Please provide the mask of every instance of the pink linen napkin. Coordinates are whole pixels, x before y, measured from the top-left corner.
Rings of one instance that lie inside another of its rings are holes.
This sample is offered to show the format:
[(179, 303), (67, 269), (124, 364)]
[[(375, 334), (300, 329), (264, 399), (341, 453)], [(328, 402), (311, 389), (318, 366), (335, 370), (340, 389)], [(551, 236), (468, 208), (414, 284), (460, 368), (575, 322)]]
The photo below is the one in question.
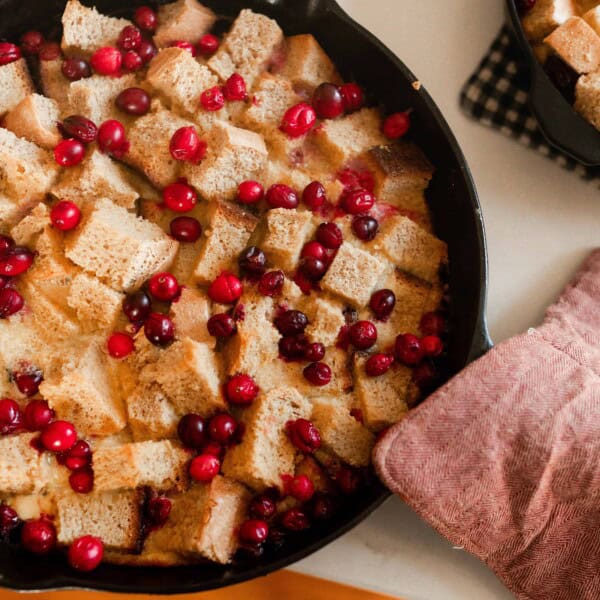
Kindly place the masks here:
[(382, 481), (443, 535), (487, 563), (519, 599), (527, 600), (600, 600), (600, 250), (596, 248), (556, 304), (549, 308), (543, 325), (502, 343), (464, 370), (383, 436), (374, 451), (375, 466)]

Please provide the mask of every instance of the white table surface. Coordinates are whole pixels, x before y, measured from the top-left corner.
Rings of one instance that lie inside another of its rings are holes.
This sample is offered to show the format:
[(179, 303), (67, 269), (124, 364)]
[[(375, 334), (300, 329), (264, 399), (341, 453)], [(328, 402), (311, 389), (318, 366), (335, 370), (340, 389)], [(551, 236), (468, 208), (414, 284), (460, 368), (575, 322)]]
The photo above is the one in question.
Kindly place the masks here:
[[(421, 80), (441, 109), (458, 139), (470, 165), (479, 192), (487, 230), (490, 273), (488, 315), (493, 340), (499, 341), (540, 322), (545, 308), (559, 293), (589, 251), (600, 244), (600, 191), (597, 187), (560, 168), (544, 158), (497, 133), (468, 120), (458, 109), (459, 89), (477, 65), (502, 23), (502, 0), (338, 0), (344, 9), (391, 48)], [(513, 597), (486, 567), (463, 551), (455, 549), (422, 521), (397, 498), (389, 500), (363, 523), (337, 541), (294, 566), (297, 570), (411, 600), (508, 600)]]

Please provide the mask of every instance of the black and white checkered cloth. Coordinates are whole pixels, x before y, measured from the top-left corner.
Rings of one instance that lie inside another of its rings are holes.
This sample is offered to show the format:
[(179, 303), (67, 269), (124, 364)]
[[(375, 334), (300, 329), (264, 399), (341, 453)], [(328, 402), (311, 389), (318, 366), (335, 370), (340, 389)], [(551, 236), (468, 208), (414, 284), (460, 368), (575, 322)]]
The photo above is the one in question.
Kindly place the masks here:
[(491, 46), (489, 51), (462, 90), (460, 99), (462, 109), (471, 117), (485, 125), (492, 127), (545, 155), (566, 169), (574, 171), (586, 179), (598, 179), (600, 184), (600, 167), (587, 168), (548, 144), (531, 113), (527, 103), (528, 78), (527, 73), (518, 60), (518, 51), (507, 27), (504, 27)]

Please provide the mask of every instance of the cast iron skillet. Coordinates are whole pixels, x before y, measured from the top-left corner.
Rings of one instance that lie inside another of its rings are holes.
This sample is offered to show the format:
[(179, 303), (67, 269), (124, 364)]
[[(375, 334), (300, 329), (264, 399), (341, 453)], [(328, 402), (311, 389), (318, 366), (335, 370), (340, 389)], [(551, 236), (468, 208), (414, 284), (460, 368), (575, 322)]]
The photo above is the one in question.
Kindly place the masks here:
[[(427, 92), (413, 88), (414, 76), (384, 45), (347, 16), (333, 0), (204, 0), (207, 5), (228, 17), (233, 17), (243, 8), (250, 8), (276, 18), (287, 34), (313, 33), (338, 65), (347, 79), (354, 78), (363, 85), (390, 111), (413, 107), (413, 135), (438, 169), (428, 193), (437, 232), (449, 245), (451, 269), (449, 275), (452, 296), (450, 307), (449, 374), (455, 373), (491, 347), (484, 315), (487, 280), (487, 264), (483, 222), (477, 196), (467, 164), (451, 131)], [(266, 574), (296, 561), (321, 548), (360, 522), (390, 495), (379, 483), (374, 483), (331, 521), (289, 539), (282, 548), (259, 559), (223, 567), (211, 564), (197, 566), (166, 568), (138, 568), (104, 565), (88, 575), (73, 571), (61, 555), (44, 558), (32, 557), (16, 547), (0, 546), (0, 587), (24, 590), (75, 587), (144, 594), (165, 594), (195, 592), (228, 585)], [(64, 0), (0, 0), (0, 35), (13, 40), (29, 28), (52, 30), (62, 11)], [(131, 14), (134, 6), (144, 1), (137, 0), (128, 5), (128, 11), (119, 0), (97, 0), (97, 9), (108, 13)]]
[(530, 87), (528, 99), (530, 107), (544, 135), (551, 144), (584, 165), (593, 166), (600, 165), (600, 132), (577, 113), (550, 79), (533, 52), (532, 47), (524, 33), (515, 0), (507, 0), (506, 4), (508, 21), (514, 37), (521, 51), (521, 55), (528, 68), (530, 80)]

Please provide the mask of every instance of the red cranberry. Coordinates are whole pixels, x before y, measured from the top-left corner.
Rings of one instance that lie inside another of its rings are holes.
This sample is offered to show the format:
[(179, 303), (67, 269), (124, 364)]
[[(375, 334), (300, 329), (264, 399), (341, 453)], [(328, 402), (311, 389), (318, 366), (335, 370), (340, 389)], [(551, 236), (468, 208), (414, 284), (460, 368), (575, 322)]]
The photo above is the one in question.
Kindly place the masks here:
[(144, 62), (142, 58), (138, 52), (134, 51), (128, 51), (123, 54), (122, 65), (125, 70), (129, 72), (135, 72), (142, 68)]
[(90, 62), (92, 69), (98, 74), (107, 76), (116, 75), (119, 73), (122, 63), (122, 55), (119, 49), (109, 46), (98, 49), (91, 57)]
[(34, 369), (26, 372), (14, 374), (13, 378), (16, 385), (20, 392), (26, 396), (30, 397), (35, 395), (39, 390), (39, 386), (43, 379), (41, 370)]
[(333, 119), (341, 115), (345, 110), (343, 97), (339, 87), (331, 83), (323, 83), (316, 88), (313, 95), (312, 104), (316, 112), (317, 117), (321, 119)]
[(424, 353), (419, 338), (412, 334), (402, 334), (396, 337), (394, 354), (396, 359), (403, 364), (411, 366), (417, 365), (423, 359)]
[(22, 52), (29, 55), (38, 55), (45, 41), (44, 35), (40, 32), (35, 30), (30, 30), (21, 36), (20, 40)]
[(396, 302), (396, 298), (394, 292), (388, 289), (382, 289), (375, 292), (371, 297), (369, 306), (378, 320), (384, 320), (388, 318), (394, 309)]
[(199, 482), (209, 482), (219, 473), (221, 464), (219, 459), (215, 456), (210, 454), (203, 454), (194, 458), (191, 462), (189, 468), (189, 472), (192, 479)]
[(214, 337), (225, 338), (229, 337), (235, 333), (236, 329), (235, 319), (226, 313), (219, 313), (210, 318), (207, 323), (207, 327), (210, 335)]
[(437, 374), (433, 366), (428, 362), (423, 362), (415, 367), (412, 374), (412, 381), (418, 386), (420, 390), (430, 391), (436, 382), (437, 378)]
[(109, 120), (102, 123), (98, 131), (97, 139), (100, 150), (105, 153), (109, 153), (116, 158), (122, 158), (129, 148), (129, 143), (127, 140), (124, 126), (118, 120)]
[(92, 491), (94, 484), (93, 470), (89, 469), (83, 469), (72, 472), (69, 478), (69, 483), (71, 487), (76, 493), (83, 494), (87, 494)]
[(207, 90), (206, 90), (201, 94), (200, 101), (202, 108), (208, 111), (215, 112), (221, 110), (225, 104), (225, 97), (220, 86), (216, 86)]
[(306, 454), (312, 454), (321, 447), (321, 437), (319, 431), (311, 421), (302, 418), (294, 421), (289, 421), (286, 425), (286, 429), (291, 442), (297, 448), (302, 452)]
[(175, 299), (180, 292), (180, 287), (176, 278), (171, 274), (167, 272), (163, 272), (154, 275), (149, 281), (148, 288), (152, 296), (159, 301), (169, 302)]
[(285, 277), (282, 271), (276, 270), (278, 271), (271, 271), (264, 274), (259, 281), (258, 288), (261, 295), (266, 296), (273, 297), (280, 294), (283, 288)]
[(125, 333), (118, 332), (112, 334), (108, 339), (107, 346), (108, 352), (111, 357), (116, 359), (120, 359), (125, 357), (132, 353), (135, 349), (133, 337)]
[(431, 335), (440, 337), (446, 332), (446, 325), (444, 317), (439, 312), (430, 312), (423, 315), (420, 322), (420, 329), (422, 334), (426, 336)]
[(91, 68), (88, 62), (82, 58), (72, 57), (64, 60), (61, 66), (62, 73), (69, 81), (77, 81), (91, 76), (92, 74)]
[(238, 429), (238, 425), (234, 418), (230, 415), (225, 413), (221, 413), (212, 417), (209, 423), (209, 434), (214, 441), (222, 443), (226, 443), (232, 440)]
[(88, 572), (94, 570), (102, 562), (104, 550), (102, 539), (88, 535), (75, 539), (69, 548), (68, 553), (69, 564), (75, 569), (79, 571)]
[(328, 223), (321, 223), (317, 229), (316, 238), (325, 248), (332, 249), (337, 249), (343, 244), (343, 235), (339, 227), (334, 223), (330, 222)]
[(135, 10), (134, 17), (134, 21), (139, 28), (145, 31), (154, 32), (156, 28), (158, 20), (156, 12), (148, 6), (140, 6)]
[(19, 405), (14, 400), (7, 398), (2, 398), (0, 401), (0, 435), (6, 435), (12, 433), (21, 427), (23, 418)]
[(313, 181), (303, 190), (302, 200), (311, 211), (315, 211), (323, 206), (327, 200), (327, 197), (325, 188), (319, 181)]
[(252, 502), (249, 510), (251, 514), (263, 519), (268, 519), (274, 515), (276, 510), (276, 505), (274, 500), (264, 493), (263, 495), (256, 497)]
[(149, 500), (146, 509), (146, 514), (151, 524), (157, 526), (161, 526), (166, 523), (170, 515), (172, 507), (172, 501), (162, 495)]
[(6, 504), (0, 503), (0, 537), (6, 536), (12, 531), (18, 527), (20, 520), (16, 511), (12, 508)]
[(22, 296), (15, 290), (11, 288), (0, 289), (0, 319), (6, 318), (18, 312), (23, 308), (24, 300)]
[(85, 144), (89, 144), (96, 140), (98, 132), (98, 129), (92, 121), (84, 117), (77, 115), (73, 115), (64, 119), (59, 126), (65, 136), (76, 139)]
[(242, 523), (239, 530), (239, 536), (242, 541), (249, 544), (261, 544), (266, 541), (269, 531), (268, 525), (265, 521), (256, 519), (249, 519)]
[(321, 343), (316, 342), (310, 344), (305, 348), (304, 355), (304, 359), (310, 362), (317, 362), (323, 359), (325, 355), (325, 346)]
[(517, 7), (520, 13), (523, 14), (529, 11), (535, 6), (536, 2), (536, 0), (517, 0)]
[(202, 448), (202, 454), (208, 454), (213, 455), (221, 458), (224, 452), (224, 448), (216, 442), (209, 440)]
[(301, 502), (308, 502), (313, 496), (315, 492), (315, 488), (311, 479), (306, 475), (299, 475), (294, 477), (288, 476), (284, 476), (284, 481), (285, 493)]
[(366, 362), (365, 369), (368, 376), (375, 377), (385, 374), (389, 370), (395, 360), (392, 356), (384, 354), (374, 354)]
[(340, 86), (340, 92), (343, 98), (344, 107), (347, 112), (353, 112), (360, 109), (364, 104), (364, 94), (361, 87), (354, 83), (348, 83)]
[(194, 46), (189, 42), (182, 40), (178, 40), (170, 43), (169, 46), (172, 47), (176, 47), (184, 50), (190, 53), (194, 58), (196, 55), (196, 50)]
[(42, 432), (40, 438), (41, 443), (44, 449), (51, 452), (65, 452), (71, 449), (77, 441), (77, 434), (74, 426), (69, 422), (61, 420), (57, 420), (47, 425)]
[(299, 335), (283, 336), (279, 341), (278, 345), (280, 354), (282, 357), (288, 360), (300, 360), (304, 358), (307, 350), (308, 343), (304, 334)]
[[(0, 276), (0, 290), (4, 289), (8, 284), (10, 280), (10, 278), (4, 276)], [(1, 315), (0, 318), (2, 318)]]
[(148, 295), (142, 289), (126, 297), (123, 302), (123, 311), (130, 322), (137, 323), (145, 321), (151, 313), (151, 301)]
[(0, 256), (2, 256), (8, 252), (14, 245), (14, 240), (11, 238), (5, 235), (0, 235)]
[(179, 422), (177, 432), (178, 432), (178, 436), (184, 446), (197, 450), (202, 448), (207, 440), (206, 429), (206, 421), (199, 415), (190, 413), (182, 417)]
[(356, 236), (361, 240), (366, 241), (370, 241), (374, 239), (378, 231), (379, 225), (377, 220), (370, 216), (365, 215), (363, 216), (357, 216), (353, 219), (352, 228)]
[(77, 205), (70, 201), (65, 201), (58, 202), (51, 210), (50, 215), (50, 219), (54, 227), (62, 231), (68, 231), (74, 229), (79, 223), (81, 219), (81, 212)]
[(39, 53), (39, 59), (42, 61), (52, 61), (58, 59), (62, 54), (62, 52), (59, 44), (55, 42), (45, 42), (42, 46)]
[(250, 246), (241, 253), (238, 259), (238, 264), (242, 274), (250, 276), (260, 276), (266, 271), (266, 258), (264, 252), (255, 246)]
[(384, 122), (383, 127), (383, 132), (386, 137), (394, 140), (403, 137), (408, 131), (410, 127), (410, 118), (408, 112), (400, 112), (389, 116)]
[(196, 164), (205, 158), (207, 150), (207, 143), (201, 140), (195, 128), (191, 126), (179, 128), (173, 135), (170, 142), (170, 151), (171, 155), (175, 160), (182, 161), (188, 161)]
[(170, 223), (170, 232), (172, 237), (179, 242), (188, 243), (196, 242), (200, 237), (202, 233), (202, 227), (198, 220), (192, 217), (182, 216), (174, 218)]
[(368, 212), (373, 206), (375, 202), (375, 197), (369, 191), (362, 189), (356, 189), (354, 190), (350, 190), (345, 193), (342, 198), (342, 208), (350, 214), (355, 215)]
[(323, 494), (318, 494), (314, 499), (311, 509), (311, 514), (313, 519), (322, 521), (329, 519), (333, 516), (335, 509), (335, 502), (330, 496)]
[(64, 464), (70, 471), (78, 471), (87, 467), (91, 464), (92, 458), (92, 453), (91, 448), (87, 442), (79, 439), (63, 458)]
[(54, 149), (54, 156), (56, 163), (63, 167), (70, 167), (78, 165), (83, 159), (85, 155), (85, 146), (80, 141), (73, 138), (69, 138), (60, 142)]
[(432, 335), (428, 335), (430, 336), (425, 336), (420, 340), (421, 346), (425, 355), (429, 357), (437, 357), (442, 353), (443, 349), (443, 344), (441, 340), (438, 336)]
[(150, 108), (151, 99), (149, 94), (141, 88), (137, 87), (131, 87), (120, 92), (115, 101), (118, 108), (129, 115), (140, 116), (147, 114)]
[(281, 515), (281, 524), (286, 530), (297, 532), (307, 529), (310, 525), (309, 519), (301, 509), (297, 508), (290, 508)]
[(249, 180), (241, 183), (238, 188), (238, 194), (237, 198), (241, 203), (248, 204), (253, 204), (259, 202), (264, 196), (264, 189), (262, 185), (255, 181)]
[(259, 389), (255, 381), (250, 375), (244, 374), (237, 374), (230, 378), (225, 387), (225, 395), (228, 402), (235, 405), (243, 405), (243, 406), (251, 404), (258, 395)]
[(326, 260), (326, 252), (325, 247), (320, 243), (315, 241), (311, 241), (305, 244), (301, 252), (301, 258), (314, 258), (320, 260)]
[(118, 46), (121, 50), (126, 51), (135, 50), (139, 48), (142, 40), (142, 35), (140, 30), (134, 26), (128, 25), (123, 28), (119, 35), (117, 43)]
[(32, 252), (26, 248), (18, 246), (13, 246), (0, 255), (0, 275), (9, 277), (13, 277), (21, 274), (25, 272), (29, 269), (33, 262), (34, 257)]
[(266, 194), (266, 200), (271, 208), (279, 208), (292, 209), (297, 208), (299, 201), (296, 192), (288, 186), (284, 184), (275, 184), (269, 188)]
[(157, 48), (152, 41), (148, 40), (142, 40), (137, 52), (141, 59), (144, 64), (148, 64), (154, 57), (158, 52)]
[(47, 554), (54, 549), (56, 542), (56, 531), (54, 525), (47, 519), (41, 518), (34, 520), (26, 521), (21, 531), (21, 541), (25, 549), (32, 553), (42, 555)]
[(163, 191), (163, 200), (166, 207), (175, 212), (189, 212), (194, 208), (198, 200), (198, 196), (195, 190), (190, 186), (184, 183), (176, 182), (165, 187)]
[(326, 364), (322, 362), (313, 362), (304, 368), (303, 373), (305, 378), (311, 385), (320, 387), (328, 384), (331, 380), (332, 375), (331, 368)]
[(211, 300), (218, 303), (225, 304), (229, 304), (233, 303), (241, 297), (243, 290), (242, 282), (234, 275), (230, 273), (224, 272), (215, 279), (208, 288), (208, 294)]
[(201, 56), (208, 57), (213, 55), (217, 50), (219, 46), (219, 39), (215, 36), (211, 34), (204, 34), (200, 39), (197, 45), (197, 51)]
[(39, 431), (43, 429), (54, 419), (55, 413), (49, 406), (47, 402), (42, 400), (31, 400), (27, 405), (24, 412), (24, 423), (26, 428), (30, 431)]
[(7, 42), (0, 42), (0, 67), (5, 65), (16, 61), (21, 58), (21, 52), (19, 48), (14, 44)]
[(278, 316), (275, 320), (275, 325), (280, 333), (285, 336), (293, 335), (303, 333), (308, 324), (308, 319), (306, 315), (300, 311), (296, 310), (287, 310), (287, 311)]
[(165, 346), (172, 342), (175, 336), (174, 326), (173, 322), (168, 316), (161, 313), (151, 313), (145, 322), (144, 327), (144, 332), (148, 340), (153, 344), (157, 346)]
[(357, 171), (353, 169), (345, 168), (338, 175), (338, 179), (343, 185), (345, 190), (350, 190), (360, 188), (365, 189), (370, 192), (373, 193), (375, 185), (374, 175), (369, 171)]
[(301, 137), (309, 132), (315, 124), (316, 120), (316, 113), (312, 106), (306, 103), (299, 103), (286, 111), (281, 123), (280, 129), (290, 137), (293, 138)]
[(373, 346), (377, 340), (377, 329), (374, 324), (369, 321), (363, 320), (355, 323), (351, 326), (349, 334), (351, 343), (359, 350), (365, 350)]
[(334, 479), (341, 492), (347, 495), (351, 495), (357, 492), (361, 483), (361, 478), (357, 471), (343, 464), (334, 475)]
[(237, 73), (233, 73), (226, 82), (223, 88), (223, 93), (227, 101), (245, 101), (248, 99), (248, 95), (245, 81), (243, 77)]
[(300, 271), (309, 281), (318, 281), (323, 277), (327, 269), (327, 264), (322, 260), (312, 257), (308, 257), (301, 260)]

